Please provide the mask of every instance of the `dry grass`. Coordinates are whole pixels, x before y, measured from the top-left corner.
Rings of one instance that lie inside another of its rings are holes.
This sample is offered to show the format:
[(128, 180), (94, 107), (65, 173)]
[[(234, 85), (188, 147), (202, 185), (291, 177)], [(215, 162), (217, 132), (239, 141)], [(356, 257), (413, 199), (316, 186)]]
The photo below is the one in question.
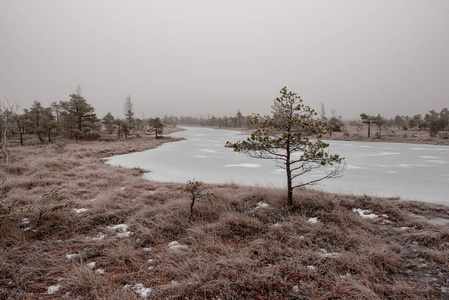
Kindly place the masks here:
[(408, 130), (399, 129), (396, 127), (382, 128), (382, 134), (380, 138), (376, 135), (379, 129), (375, 126), (371, 128), (371, 138), (367, 138), (367, 125), (357, 133), (357, 127), (348, 124), (343, 128), (342, 132), (333, 132), (331, 137), (325, 135), (325, 139), (344, 140), (350, 141), (377, 142), (409, 143), (418, 144), (448, 145), (449, 145), (449, 140), (447, 137), (447, 132), (442, 131), (435, 137), (430, 137), (429, 130), (412, 129)]
[[(145, 181), (140, 176), (143, 170), (119, 168), (103, 164), (102, 157), (150, 148), (171, 139), (156, 140), (148, 138), (111, 142), (69, 143), (62, 150), (40, 145), (11, 148), (15, 160), (10, 170), (0, 169), (0, 177), (7, 178), (0, 190), (0, 196), (14, 205), (11, 215), (17, 219), (0, 223), (0, 299), (19, 299), (64, 298), (71, 299), (219, 299), (416, 299), (449, 297), (445, 290), (449, 277), (449, 229), (414, 218), (411, 214), (444, 217), (449, 215), (448, 207), (349, 195), (335, 195), (304, 189), (295, 191), (295, 209), (286, 209), (285, 191), (258, 187), (242, 187), (235, 185), (206, 186), (214, 195), (195, 204), (192, 221), (188, 223), (190, 199), (176, 188), (180, 185)], [(60, 195), (51, 199), (50, 208), (70, 202), (71, 207), (46, 213), (40, 222), (36, 222), (36, 208), (44, 193), (59, 188)], [(352, 209), (368, 210), (381, 217), (373, 219), (363, 218)]]
[[(378, 134), (377, 136), (378, 130), (377, 126), (371, 126), (371, 138), (367, 137), (368, 126), (365, 124), (362, 130), (357, 131), (357, 126), (352, 126), (348, 123), (346, 123), (341, 132), (332, 132), (332, 135), (326, 134), (323, 138), (326, 140), (342, 140), (347, 141), (370, 142), (406, 143), (421, 144), (444, 145), (449, 145), (449, 140), (447, 131), (440, 131), (436, 137), (430, 137), (430, 133), (429, 130), (420, 130), (415, 128), (407, 130), (400, 129), (395, 126), (382, 128), (382, 134), (379, 138)], [(228, 128), (243, 132), (245, 134), (251, 134), (253, 130), (242, 128)]]

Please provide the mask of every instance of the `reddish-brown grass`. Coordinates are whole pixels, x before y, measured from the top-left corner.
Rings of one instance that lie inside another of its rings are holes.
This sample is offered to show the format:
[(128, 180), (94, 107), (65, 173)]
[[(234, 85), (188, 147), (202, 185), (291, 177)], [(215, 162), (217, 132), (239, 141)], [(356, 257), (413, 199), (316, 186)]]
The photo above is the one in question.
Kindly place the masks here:
[[(449, 231), (447, 227), (431, 224), (412, 215), (449, 217), (449, 208), (440, 206), (352, 195), (334, 195), (307, 189), (296, 190), (293, 210), (286, 207), (285, 191), (261, 187), (243, 187), (232, 184), (205, 186), (213, 195), (195, 203), (192, 221), (188, 223), (190, 212), (190, 199), (177, 188), (180, 184), (149, 182), (140, 177), (143, 170), (114, 167), (103, 163), (102, 157), (147, 149), (170, 140), (145, 137), (126, 141), (69, 143), (62, 149), (39, 145), (10, 148), (15, 159), (10, 170), (0, 169), (0, 177), (7, 178), (0, 190), (0, 196), (14, 205), (11, 214), (16, 220), (6, 220), (0, 223), (0, 298), (13, 299), (67, 298), (72, 299), (142, 299), (141, 292), (146, 291), (149, 299), (368, 299), (414, 299), (447, 297)], [(36, 221), (36, 210), (44, 194), (57, 187), (61, 195), (51, 199), (50, 207), (70, 203), (70, 207), (45, 214), (40, 221)], [(366, 209), (381, 217), (374, 219), (364, 219), (352, 209)], [(58, 289), (49, 294), (49, 287), (58, 285)]]

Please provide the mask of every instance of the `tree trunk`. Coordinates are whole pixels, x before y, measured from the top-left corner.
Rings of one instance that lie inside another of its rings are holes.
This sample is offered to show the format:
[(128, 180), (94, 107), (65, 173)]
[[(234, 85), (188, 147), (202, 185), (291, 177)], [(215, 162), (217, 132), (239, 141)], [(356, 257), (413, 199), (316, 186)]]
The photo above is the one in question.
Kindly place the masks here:
[(19, 129), (19, 133), (20, 143), (22, 147), (23, 145), (23, 134), (22, 129)]
[(191, 220), (193, 216), (193, 208), (195, 201), (195, 196), (196, 195), (192, 194), (192, 201), (190, 207), (190, 214), (188, 222), (190, 223)]
[(40, 130), (38, 128), (37, 133), (38, 137), (40, 142), (43, 142), (44, 140), (41, 136)]
[(371, 122), (369, 119), (368, 124), (368, 138), (370, 138), (370, 132)]
[(290, 149), (290, 143), (291, 142), (287, 141), (286, 150), (286, 163), (287, 183), (287, 188), (288, 200), (288, 204), (292, 209), (293, 207), (293, 196), (292, 177), (291, 171), (290, 154), (291, 156)]
[[(287, 179), (288, 199), (288, 204), (292, 209), (293, 207), (293, 194), (292, 183), (291, 174), (290, 170), (288, 170), (287, 173)], [(287, 168), (290, 169), (290, 168), (289, 167)]]
[(82, 117), (80, 116), (78, 116), (78, 129), (81, 133), (82, 131)]

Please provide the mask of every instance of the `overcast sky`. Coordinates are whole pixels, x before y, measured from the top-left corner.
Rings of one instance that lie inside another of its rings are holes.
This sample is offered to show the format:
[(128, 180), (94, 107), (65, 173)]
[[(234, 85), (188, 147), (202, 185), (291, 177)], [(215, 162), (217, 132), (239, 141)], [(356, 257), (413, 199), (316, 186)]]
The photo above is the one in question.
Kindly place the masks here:
[(278, 1), (233, 0), (173, 1), (122, 1), (0, 0), (0, 97), (28, 109), (36, 99), (46, 106), (54, 101), (68, 100), (78, 84), (83, 88), (83, 95), (101, 118), (108, 112), (123, 118), (123, 107), (127, 94), (131, 95), (136, 117), (161, 117), (165, 115), (214, 116), (235, 115), (239, 108), (243, 114), (270, 113), (273, 100), (283, 86), (299, 94), (306, 104), (318, 110), (322, 102), (329, 117), (333, 109), (345, 119), (358, 118), (361, 112), (386, 116), (424, 114), (431, 109), (439, 111), (449, 105), (449, 1), (419, 0)]

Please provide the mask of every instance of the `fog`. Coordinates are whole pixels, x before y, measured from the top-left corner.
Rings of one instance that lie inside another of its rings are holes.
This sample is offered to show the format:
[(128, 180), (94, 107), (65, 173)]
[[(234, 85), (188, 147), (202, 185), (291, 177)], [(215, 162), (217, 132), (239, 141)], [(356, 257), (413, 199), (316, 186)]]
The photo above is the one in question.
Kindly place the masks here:
[(123, 104), (127, 95), (131, 95), (136, 117), (173, 115), (208, 116), (234, 115), (239, 108), (243, 114), (269, 113), (272, 102), (283, 86), (298, 93), (308, 105), (316, 109), (323, 103), (329, 116), (332, 110), (346, 119), (357, 118), (362, 113), (392, 117), (397, 114), (413, 115), (447, 107), (449, 64), (449, 1), (443, 1), (291, 1), (147, 1), (14, 1), (0, 0), (0, 98), (15, 102), (22, 108), (28, 108), (35, 99), (48, 106), (52, 101), (67, 100), (78, 84), (82, 87), (84, 97), (94, 106), (99, 118), (110, 112), (116, 116), (123, 116)]

